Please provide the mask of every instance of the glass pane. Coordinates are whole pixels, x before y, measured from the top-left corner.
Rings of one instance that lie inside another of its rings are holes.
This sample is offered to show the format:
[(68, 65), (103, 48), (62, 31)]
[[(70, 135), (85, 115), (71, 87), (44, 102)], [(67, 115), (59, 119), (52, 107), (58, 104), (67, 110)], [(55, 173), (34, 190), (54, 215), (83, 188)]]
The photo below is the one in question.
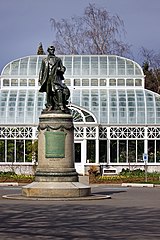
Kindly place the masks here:
[(29, 73), (27, 74), (32, 75), (36, 75), (36, 71), (37, 57), (30, 57), (29, 62)]
[(117, 58), (118, 71), (118, 75), (125, 75), (125, 60), (123, 59)]
[(118, 163), (117, 162), (117, 140), (111, 140), (110, 143), (110, 162)]
[(32, 162), (32, 141), (30, 140), (26, 140), (25, 143), (25, 162)]
[(107, 80), (105, 79), (100, 79), (100, 86), (106, 86)]
[(11, 75), (18, 75), (19, 65), (19, 60), (17, 61), (15, 61), (11, 63)]
[(109, 79), (109, 86), (116, 86), (116, 79)]
[(20, 79), (20, 86), (27, 86), (27, 79)]
[(82, 79), (82, 86), (89, 86), (89, 79)]
[(74, 86), (80, 86), (80, 79), (74, 79)]
[(74, 90), (72, 94), (72, 100), (71, 100), (73, 104), (81, 105), (80, 102), (80, 90)]
[(160, 140), (156, 140), (156, 162), (159, 163), (160, 163)]
[(98, 90), (91, 90), (91, 111), (94, 112), (95, 115), (98, 115), (99, 107), (99, 99)]
[(137, 140), (137, 162), (142, 162), (143, 158), (144, 148), (144, 140)]
[(136, 109), (135, 100), (135, 96), (134, 91), (127, 91), (127, 95), (128, 107), (128, 123), (135, 123), (136, 121)]
[(127, 112), (126, 105), (126, 96), (124, 91), (120, 91), (118, 92), (119, 100), (119, 122), (121, 123), (125, 123), (127, 122), (126, 119), (127, 121), (126, 116), (127, 118), (126, 114)]
[(14, 146), (15, 148), (14, 140), (7, 140), (7, 162), (14, 162)]
[(144, 95), (143, 91), (138, 91), (137, 89), (136, 93), (137, 107), (137, 123), (145, 123), (145, 108)]
[(39, 73), (42, 62), (42, 60), (43, 60), (45, 56), (44, 55), (40, 56), (41, 55), (37, 56), (38, 58), (38, 62), (37, 73)]
[(0, 162), (5, 162), (5, 140), (0, 140)]
[(76, 163), (80, 163), (81, 161), (81, 143), (74, 143), (75, 157), (75, 161)]
[(119, 162), (127, 162), (126, 151), (127, 150), (126, 145), (127, 141), (125, 140), (119, 140)]
[(107, 95), (107, 90), (100, 90), (100, 114), (101, 112), (100, 117), (100, 121), (106, 123), (108, 123), (108, 104), (107, 97), (108, 93)]
[(27, 103), (26, 108), (26, 117), (25, 121), (28, 123), (34, 122), (33, 121), (34, 112), (35, 100), (35, 94), (33, 92), (29, 92), (28, 95)]
[(107, 57), (103, 57), (103, 56), (99, 58), (100, 64), (100, 75), (107, 75), (107, 66), (108, 68), (107, 61)]
[(142, 79), (135, 79), (135, 86), (142, 86)]
[(35, 86), (35, 79), (29, 79), (28, 81), (28, 85), (31, 86)]
[(134, 86), (134, 79), (126, 79), (126, 86)]
[(24, 116), (25, 108), (26, 96), (26, 92), (22, 91), (20, 91), (19, 94), (17, 104), (17, 117), (16, 121), (20, 123), (20, 122), (23, 123), (24, 123)]
[(82, 106), (85, 107), (89, 107), (89, 91), (87, 90), (82, 90)]
[(142, 71), (139, 66), (138, 67), (135, 63), (135, 74), (138, 75), (142, 75)]
[(107, 140), (99, 140), (99, 162), (102, 163), (106, 163), (107, 161)]
[(110, 91), (109, 102), (109, 107), (110, 105), (109, 114), (110, 122), (112, 123), (116, 123), (118, 122), (117, 117), (117, 98), (116, 91), (112, 91), (111, 93)]
[(9, 79), (3, 79), (3, 86), (9, 86)]
[(91, 86), (98, 86), (98, 79), (91, 79)]
[(117, 86), (125, 86), (125, 79), (117, 79)]
[(156, 123), (160, 123), (160, 97), (154, 96), (156, 105)]
[(98, 57), (91, 57), (91, 75), (98, 75)]
[(7, 108), (8, 112), (7, 117), (7, 122), (10, 123), (8, 122), (12, 123), (15, 123), (15, 121), (16, 109), (15, 111), (16, 105), (17, 91), (10, 91), (10, 95), (8, 101), (8, 110)]
[(11, 79), (11, 86), (18, 86), (18, 79)]
[(0, 117), (0, 122), (4, 124), (6, 121), (6, 114), (7, 100), (9, 91), (8, 93), (8, 91), (4, 92), (5, 91), (1, 92), (0, 97), (0, 113), (1, 119)]
[(117, 75), (116, 72), (116, 57), (108, 57), (109, 63), (109, 75)]
[(126, 66), (127, 70), (126, 68), (127, 72), (126, 71), (127, 75), (134, 75), (134, 63), (130, 61), (127, 60), (126, 62)]
[(82, 71), (83, 75), (89, 75), (89, 69), (90, 71), (89, 66), (89, 57), (82, 56)]
[(128, 140), (128, 161), (129, 163), (134, 162), (136, 162), (136, 140)]
[(74, 58), (73, 56), (73, 74), (76, 75), (80, 75), (81, 73), (81, 57), (79, 57), (75, 56)]
[(155, 123), (155, 111), (154, 100), (153, 95), (147, 92), (146, 93), (146, 99), (147, 113), (147, 122), (150, 123)]
[(155, 140), (148, 140), (148, 162), (155, 162)]
[(16, 162), (24, 162), (24, 140), (16, 140)]
[(28, 62), (28, 58), (23, 58), (25, 59), (21, 59), (20, 64), (20, 75), (27, 75), (27, 70)]
[(87, 161), (88, 159), (90, 163), (95, 163), (95, 140), (87, 140)]
[(64, 60), (64, 65), (66, 68), (65, 76), (66, 75), (70, 75), (68, 76), (72, 75), (72, 57), (65, 57)]

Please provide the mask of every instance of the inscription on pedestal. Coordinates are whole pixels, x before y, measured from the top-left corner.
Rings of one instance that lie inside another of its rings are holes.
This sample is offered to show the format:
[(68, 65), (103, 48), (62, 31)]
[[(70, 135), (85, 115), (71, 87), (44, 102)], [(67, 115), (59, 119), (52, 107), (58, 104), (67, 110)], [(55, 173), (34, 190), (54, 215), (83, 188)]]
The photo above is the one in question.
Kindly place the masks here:
[(56, 132), (46, 131), (45, 134), (45, 157), (48, 158), (64, 158), (65, 156), (65, 138), (66, 134), (63, 132)]

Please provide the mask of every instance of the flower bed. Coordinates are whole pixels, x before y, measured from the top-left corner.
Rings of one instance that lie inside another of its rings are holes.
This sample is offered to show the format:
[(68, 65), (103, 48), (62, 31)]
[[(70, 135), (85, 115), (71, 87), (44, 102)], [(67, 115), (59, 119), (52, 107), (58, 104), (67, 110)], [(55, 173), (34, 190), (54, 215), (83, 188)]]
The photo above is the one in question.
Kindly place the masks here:
[(30, 175), (17, 175), (16, 173), (12, 172), (0, 172), (0, 182), (11, 182), (26, 183), (30, 183), (34, 181), (34, 176)]
[(139, 169), (137, 170), (132, 171), (126, 170), (122, 170), (122, 172), (120, 174), (112, 176), (100, 176), (100, 174), (92, 172), (90, 172), (89, 177), (89, 181), (90, 183), (107, 184), (113, 184), (130, 183), (145, 183), (146, 181), (147, 180), (147, 183), (160, 184), (160, 173), (155, 172), (153, 173), (147, 173), (147, 179), (146, 178), (145, 171)]

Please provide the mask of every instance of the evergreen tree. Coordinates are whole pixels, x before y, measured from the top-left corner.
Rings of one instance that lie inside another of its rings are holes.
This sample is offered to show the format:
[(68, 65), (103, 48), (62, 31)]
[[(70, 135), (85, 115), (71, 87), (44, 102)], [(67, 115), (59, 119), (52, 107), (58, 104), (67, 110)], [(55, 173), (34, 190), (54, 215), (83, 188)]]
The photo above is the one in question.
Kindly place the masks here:
[(159, 91), (159, 86), (158, 82), (157, 77), (155, 74), (155, 72), (151, 69), (149, 69), (149, 64), (148, 62), (144, 62), (142, 67), (143, 69), (143, 70), (145, 77), (145, 88), (158, 93)]
[(147, 49), (143, 47), (142, 47), (140, 51), (141, 60), (143, 63), (142, 67), (145, 75), (145, 88), (146, 88), (155, 92), (160, 93), (160, 54), (159, 52), (157, 53), (152, 50)]
[(37, 51), (37, 55), (45, 55), (45, 53), (43, 49), (42, 43), (40, 41), (39, 46)]

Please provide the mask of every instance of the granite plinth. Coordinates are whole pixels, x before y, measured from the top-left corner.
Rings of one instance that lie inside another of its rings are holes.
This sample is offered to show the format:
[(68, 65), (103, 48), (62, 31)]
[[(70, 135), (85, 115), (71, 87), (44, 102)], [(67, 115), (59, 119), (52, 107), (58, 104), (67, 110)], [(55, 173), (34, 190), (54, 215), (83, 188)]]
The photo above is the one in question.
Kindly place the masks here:
[(52, 168), (52, 171), (48, 172), (49, 171), (37, 171), (35, 176), (35, 180), (38, 182), (77, 182), (78, 180), (78, 175), (76, 171), (74, 170), (76, 169), (71, 169), (70, 171), (66, 171), (64, 173), (64, 170), (67, 170), (63, 168), (63, 172), (58, 172), (54, 172)]
[(34, 182), (32, 183), (27, 185), (22, 188), (22, 195), (28, 197), (32, 197), (51, 198), (66, 198), (83, 197), (91, 195), (91, 190), (90, 186), (85, 185), (79, 182)]

